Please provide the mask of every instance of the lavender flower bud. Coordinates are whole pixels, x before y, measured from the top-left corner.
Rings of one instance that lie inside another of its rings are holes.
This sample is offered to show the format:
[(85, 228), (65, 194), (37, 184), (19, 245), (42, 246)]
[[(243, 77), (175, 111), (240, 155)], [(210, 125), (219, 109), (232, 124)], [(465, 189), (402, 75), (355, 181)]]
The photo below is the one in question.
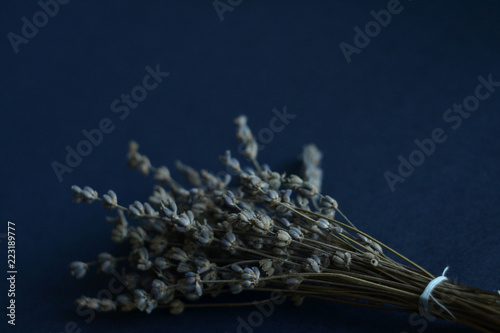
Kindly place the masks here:
[(112, 234), (111, 239), (113, 242), (120, 243), (124, 241), (128, 236), (128, 231), (127, 227), (119, 224), (115, 226), (116, 227), (112, 230)]
[(268, 183), (271, 189), (275, 190), (279, 190), (279, 189), (281, 186), (281, 180), (282, 178), (280, 174), (276, 172), (273, 172), (269, 170), (266, 173), (266, 180)]
[(116, 299), (117, 303), (120, 305), (120, 310), (126, 312), (136, 309), (135, 303), (130, 300), (130, 298), (126, 295), (120, 294), (122, 295), (118, 295)]
[(244, 153), (246, 157), (252, 160), (255, 160), (257, 156), (258, 148), (257, 142), (253, 136), (251, 131), (247, 124), (247, 120), (246, 116), (241, 116), (235, 119), (235, 123), (238, 124), (237, 138), (242, 141), (245, 146)]
[(139, 201), (135, 201), (134, 203), (129, 206), (129, 215), (134, 218), (139, 218), (145, 215), (144, 205), (140, 202)]
[(214, 233), (211, 226), (207, 224), (206, 224), (201, 227), (201, 228), (199, 232), (195, 233), (195, 237), (200, 244), (200, 245), (205, 246), (206, 246), (210, 245), (213, 240), (214, 236)]
[(160, 212), (164, 215), (161, 215), (171, 219), (176, 219), (178, 218), (177, 213), (177, 206), (174, 200), (167, 200), (166, 202), (162, 202)]
[(230, 285), (230, 289), (232, 294), (238, 294), (242, 292), (243, 291), (243, 287), (241, 283), (233, 283), (231, 284)]
[(184, 164), (180, 161), (176, 161), (175, 164), (178, 170), (182, 172), (190, 184), (198, 188), (201, 184), (201, 179), (199, 174), (196, 170), (191, 167)]
[(144, 208), (145, 215), (150, 216), (158, 216), (159, 214), (155, 210), (149, 203), (146, 202), (143, 204)]
[(302, 183), (299, 190), (300, 190), (301, 195), (302, 195), (309, 198), (313, 196), (318, 192), (316, 187), (311, 183), (306, 181)]
[(249, 239), (250, 241), (251, 246), (255, 249), (258, 250), (262, 249), (262, 248), (264, 244), (264, 240), (262, 238), (258, 237), (253, 237)]
[(127, 289), (132, 291), (136, 289), (139, 283), (140, 276), (138, 274), (134, 273), (130, 274), (126, 274), (125, 277), (125, 281), (124, 285), (128, 288)]
[(338, 208), (338, 204), (336, 200), (327, 195), (328, 196), (323, 196), (320, 201), (320, 205), (323, 207), (328, 208)]
[(334, 218), (337, 207), (338, 209), (338, 205), (337, 201), (329, 196), (325, 196), (321, 198), (320, 203), (321, 209), (321, 213), (329, 217), (330, 218)]
[(246, 267), (241, 275), (241, 277), (244, 281), (242, 282), (242, 286), (246, 289), (252, 289), (258, 285), (259, 284), (260, 272), (258, 268), (256, 267), (252, 267), (251, 269)]
[(360, 243), (364, 245), (371, 245), (372, 243), (372, 241), (368, 238), (365, 236), (358, 233), (357, 232), (357, 236)]
[(286, 285), (287, 283), (287, 288), (290, 289), (294, 290), (298, 288), (300, 285), (302, 281), (302, 279), (298, 277), (290, 277), (285, 280)]
[(100, 311), (105, 312), (115, 311), (116, 309), (116, 302), (113, 301), (109, 299), (103, 299), (99, 300), (99, 305)]
[(252, 230), (256, 231), (257, 233), (261, 233), (263, 234), (268, 232), (273, 224), (273, 220), (267, 215), (257, 215), (253, 221), (254, 221), (254, 223), (252, 227)]
[(161, 271), (166, 269), (170, 267), (170, 264), (166, 258), (162, 257), (157, 257), (156, 259), (155, 257), (154, 264), (155, 268), (156, 268)]
[(133, 263), (132, 265), (136, 267), (136, 269), (143, 271), (146, 271), (150, 269), (152, 265), (151, 261), (149, 259), (149, 254), (147, 249), (143, 247), (133, 250), (133, 251), (130, 256), (129, 260)]
[(258, 145), (256, 141), (254, 140), (252, 140), (247, 142), (244, 152), (245, 157), (246, 157), (252, 160), (255, 160), (257, 156), (258, 150)]
[(180, 248), (176, 247), (172, 247), (172, 251), (170, 255), (170, 259), (176, 260), (180, 262), (187, 262), (188, 260), (188, 256), (185, 251)]
[(197, 273), (201, 275), (202, 274), (206, 273), (208, 271), (212, 268), (210, 261), (204, 258), (196, 258), (195, 260), (195, 264), (197, 268)]
[(141, 155), (138, 151), (139, 146), (136, 142), (132, 141), (129, 144), (129, 151), (127, 155), (128, 162), (128, 166), (132, 168), (140, 171), (144, 176), (148, 175), (151, 168), (151, 164), (149, 160), (146, 156)]
[[(242, 229), (246, 229), (251, 226), (251, 221), (255, 218), (255, 214), (252, 210), (246, 209), (237, 214), (237, 225)], [(229, 217), (230, 222), (231, 221), (231, 217)]]
[(186, 282), (188, 285), (193, 284), (197, 281), (200, 281), (200, 275), (194, 272), (187, 272), (186, 275)]
[(154, 176), (154, 180), (158, 182), (160, 185), (164, 185), (169, 183), (171, 181), (171, 177), (169, 169), (165, 166), (161, 166), (155, 170)]
[(281, 190), (282, 196), (282, 202), (288, 203), (292, 202), (291, 201), (292, 190), (291, 189)]
[(312, 258), (307, 258), (306, 261), (306, 270), (317, 273), (320, 273), (321, 271), (320, 266), (318, 262)]
[(229, 232), (225, 234), (224, 238), (221, 242), (223, 249), (229, 251), (233, 252), (236, 246), (237, 246), (236, 241), (237, 240), (235, 235), (231, 232)]
[(308, 210), (309, 208), (308, 203), (309, 205), (309, 200), (305, 197), (300, 194), (297, 194), (296, 198), (297, 204), (300, 208)]
[(292, 241), (292, 239), (290, 235), (285, 231), (281, 230), (280, 229), (276, 235), (275, 244), (275, 245), (279, 247), (285, 247), (289, 245)]
[(170, 313), (176, 315), (181, 314), (184, 310), (184, 303), (178, 299), (174, 299), (169, 303)]
[(284, 227), (289, 228), (291, 225), (291, 223), (285, 218), (281, 218), (280, 221)]
[(192, 270), (192, 266), (189, 264), (184, 262), (180, 262), (177, 267), (177, 272), (182, 273), (186, 273)]
[(231, 207), (235, 207), (236, 206), (237, 200), (235, 197), (234, 193), (232, 191), (228, 191), (222, 195), (222, 197), (227, 205)]
[(301, 242), (304, 238), (304, 236), (301, 230), (296, 227), (291, 227), (289, 231), (289, 235), (295, 240)]
[(129, 237), (131, 245), (135, 248), (142, 247), (144, 244), (144, 242), (147, 238), (147, 233), (140, 227), (135, 228), (131, 227), (129, 231)]
[(76, 203), (82, 202), (82, 201), (86, 203), (91, 203), (97, 199), (98, 197), (98, 193), (90, 187), (86, 185), (82, 190), (79, 186), (74, 185), (71, 187), (73, 196)]
[(297, 294), (292, 294), (290, 297), (290, 299), (296, 307), (302, 305), (303, 302), (305, 298), (304, 296)]
[(378, 254), (383, 254), (383, 250), (381, 246), (376, 242), (372, 241), (370, 245), (370, 247), (374, 249), (374, 251), (380, 253)]
[(110, 254), (106, 252), (103, 252), (98, 255), (98, 260), (100, 264), (100, 270), (106, 274), (110, 274), (115, 271), (116, 261), (116, 259)]
[(328, 221), (323, 218), (319, 218), (316, 222), (316, 225), (320, 228), (318, 229), (325, 230), (330, 230), (332, 226), (331, 225), (329, 221)]
[(285, 181), (284, 186), (294, 191), (299, 189), (302, 186), (303, 182), (303, 180), (298, 176), (293, 174), (286, 178)]
[(166, 297), (168, 288), (166, 284), (163, 281), (156, 279), (152, 282), (151, 292), (153, 296), (155, 299), (160, 300)]
[(243, 270), (240, 265), (236, 264), (232, 264), (231, 267), (231, 269), (235, 272), (240, 274), (243, 273)]
[(278, 193), (274, 190), (269, 190), (264, 196), (264, 201), (268, 202), (272, 205), (273, 205), (280, 201), (280, 197)]
[(167, 246), (167, 240), (165, 236), (157, 235), (152, 240), (150, 244), (150, 250), (156, 255), (160, 255), (166, 250)]
[(71, 275), (75, 276), (78, 280), (79, 279), (83, 278), (88, 270), (88, 266), (86, 263), (79, 261), (75, 261), (69, 264), (69, 266), (71, 271)]
[(161, 186), (155, 185), (153, 190), (153, 194), (149, 197), (149, 202), (152, 204), (156, 207), (161, 207), (162, 202), (166, 202), (169, 200), (173, 200), (173, 198), (170, 193), (166, 192), (166, 190)]
[(148, 295), (145, 290), (141, 289), (137, 289), (135, 290), (134, 291), (134, 302), (136, 306), (140, 311), (144, 311), (146, 308), (147, 307)]
[(114, 191), (110, 190), (109, 189), (108, 193), (103, 195), (102, 200), (102, 204), (106, 209), (110, 209), (111, 210), (117, 207), (117, 196)]
[(241, 171), (240, 165), (239, 161), (231, 156), (231, 152), (228, 150), (227, 149), (224, 156), (220, 156), (219, 159), (223, 164), (237, 173), (240, 173)]
[(259, 263), (262, 269), (268, 276), (272, 276), (275, 270), (273, 266), (273, 261), (270, 259), (263, 259), (259, 261)]
[(249, 184), (248, 182), (247, 185), (249, 188), (250, 189), (255, 190), (259, 192), (265, 192), (268, 190), (269, 186), (269, 184), (257, 176), (255, 175), (251, 175), (248, 180), (249, 180)]
[(192, 225), (194, 222), (194, 215), (192, 211), (188, 210), (188, 211), (181, 214), (179, 218), (174, 221), (177, 223), (177, 230), (181, 232), (189, 231), (192, 227)]

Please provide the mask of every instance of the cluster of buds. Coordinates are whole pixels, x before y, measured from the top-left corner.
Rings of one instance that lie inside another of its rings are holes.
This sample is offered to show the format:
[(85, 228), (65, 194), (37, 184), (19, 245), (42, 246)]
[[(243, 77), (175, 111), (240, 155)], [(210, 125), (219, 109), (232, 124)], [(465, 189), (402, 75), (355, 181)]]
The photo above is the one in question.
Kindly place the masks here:
[[(74, 201), (89, 203), (100, 200), (105, 208), (117, 212), (117, 216), (107, 219), (114, 223), (111, 240), (128, 246), (128, 255), (116, 257), (106, 251), (99, 254), (96, 261), (87, 262), (75, 261), (70, 264), (71, 274), (82, 279), (95, 264), (99, 273), (112, 274), (125, 269), (125, 291), (106, 299), (82, 297), (77, 300), (78, 306), (98, 311), (128, 311), (137, 310), (149, 313), (158, 308), (166, 308), (173, 314), (180, 314), (194, 302), (201, 302), (207, 295), (213, 297), (224, 292), (235, 294), (248, 291), (281, 290), (295, 305), (300, 305), (306, 296), (354, 304), (360, 301), (366, 306), (378, 307), (385, 302), (413, 311), (418, 294), (413, 294), (429, 282), (432, 275), (402, 256), (397, 255), (416, 268), (405, 266), (386, 256), (382, 248), (386, 246), (356, 228), (340, 211), (336, 199), (320, 193), (323, 173), (320, 168), (321, 152), (312, 144), (303, 149), (303, 176), (279, 173), (257, 163), (258, 146), (247, 124), (247, 117), (241, 116), (235, 121), (238, 126), (237, 136), (245, 146), (244, 155), (253, 163), (252, 167), (242, 167), (239, 161), (228, 151), (219, 159), (232, 174), (218, 177), (205, 170), (198, 171), (178, 161), (175, 166), (187, 178), (188, 188), (173, 179), (167, 166), (154, 167), (146, 156), (139, 153), (139, 145), (133, 141), (129, 146), (128, 165), (145, 175), (152, 174), (157, 183), (147, 202), (135, 201), (127, 207), (119, 205), (116, 193), (111, 190), (101, 196), (91, 187), (72, 186)], [(336, 212), (343, 218), (343, 222), (335, 219)], [(401, 287), (401, 295), (394, 291)]]
[[(242, 168), (239, 161), (228, 151), (219, 160), (236, 176), (240, 186), (230, 186), (230, 176), (220, 178), (203, 169), (201, 173), (177, 160), (175, 164), (191, 187), (187, 189), (174, 179), (166, 166), (155, 168), (147, 157), (141, 154), (137, 142), (129, 143), (128, 165), (146, 175), (151, 173), (157, 182), (147, 202), (135, 201), (127, 207), (120, 206), (115, 192), (110, 190), (101, 197), (89, 186), (72, 188), (75, 201), (89, 203), (99, 200), (106, 209), (118, 211), (118, 216), (108, 219), (114, 223), (111, 240), (118, 243), (128, 243), (130, 247), (129, 255), (119, 259), (106, 252), (99, 254), (96, 262), (73, 262), (70, 267), (75, 277), (82, 278), (94, 263), (98, 264), (100, 272), (111, 274), (122, 265), (128, 272), (126, 279), (127, 292), (116, 296), (111, 304), (97, 306), (90, 298), (80, 299), (79, 304), (103, 311), (119, 308), (125, 311), (137, 309), (148, 313), (158, 307), (168, 308), (173, 313), (180, 313), (188, 305), (184, 302), (197, 300), (206, 294), (214, 296), (227, 288), (234, 293), (274, 284), (285, 286), (302, 282), (302, 278), (286, 275), (329, 270), (315, 253), (323, 253), (319, 241), (329, 239), (333, 223), (322, 218), (314, 218), (294, 213), (294, 208), (308, 207), (309, 200), (320, 203), (316, 214), (338, 208), (334, 200), (320, 195), (321, 173), (319, 166), (321, 154), (315, 146), (306, 146), (303, 154), (304, 176), (280, 174), (257, 164), (257, 144), (248, 126), (246, 117), (242, 116), (235, 121), (238, 126), (237, 136), (245, 146), (245, 156), (253, 162), (255, 168)], [(127, 220), (127, 215), (137, 222), (133, 224)], [(341, 246), (330, 241), (329, 246)], [(265, 273), (265, 279), (261, 277), (261, 271)]]

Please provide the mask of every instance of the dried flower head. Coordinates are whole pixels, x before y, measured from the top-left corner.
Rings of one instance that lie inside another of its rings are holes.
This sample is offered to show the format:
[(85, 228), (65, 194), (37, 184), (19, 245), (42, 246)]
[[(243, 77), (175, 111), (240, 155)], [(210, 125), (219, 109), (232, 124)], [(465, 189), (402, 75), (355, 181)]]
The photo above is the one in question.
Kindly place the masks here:
[(78, 279), (80, 279), (84, 277), (88, 270), (88, 266), (86, 263), (79, 261), (75, 261), (71, 263), (70, 263), (69, 267), (70, 267), (71, 274), (77, 278)]

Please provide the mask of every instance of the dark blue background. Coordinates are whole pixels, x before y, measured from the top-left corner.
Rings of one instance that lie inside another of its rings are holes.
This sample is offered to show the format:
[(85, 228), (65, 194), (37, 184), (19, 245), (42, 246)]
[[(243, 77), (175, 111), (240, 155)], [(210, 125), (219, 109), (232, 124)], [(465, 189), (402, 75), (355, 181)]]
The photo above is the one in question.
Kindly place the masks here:
[[(500, 287), (499, 252), (500, 172), (500, 88), (454, 131), (441, 119), (445, 111), (474, 92), (479, 74), (500, 81), (499, 6), (495, 1), (466, 4), (460, 2), (402, 1), (403, 10), (348, 64), (339, 47), (340, 42), (353, 43), (355, 25), (362, 28), (372, 19), (369, 11), (385, 9), (388, 1), (302, 1), (244, 1), (220, 20), (211, 1), (175, 1), (142, 3), (138, 1), (69, 2), (26, 44), (21, 44), (16, 55), (6, 35), (10, 32), (21, 34), (22, 16), (31, 19), (40, 8), (35, 1), (3, 2), (1, 12), (1, 125), (2, 179), (0, 223), (2, 233), (10, 220), (17, 224), (17, 332), (62, 332), (67, 321), (74, 321), (83, 332), (119, 332), (180, 331), (236, 332), (239, 317), (246, 318), (256, 308), (204, 309), (186, 311), (182, 316), (172, 316), (165, 312), (101, 315), (89, 323), (75, 313), (74, 298), (99, 290), (108, 281), (92, 278), (76, 282), (69, 274), (67, 264), (74, 260), (93, 260), (99, 252), (117, 250), (109, 240), (111, 227), (104, 219), (106, 212), (98, 205), (72, 205), (70, 185), (91, 185), (101, 193), (112, 187), (123, 204), (148, 198), (153, 182), (126, 168), (125, 157), (128, 140), (136, 139), (155, 165), (165, 164), (172, 169), (176, 158), (199, 169), (222, 170), (216, 158), (227, 149), (236, 150), (233, 119), (240, 114), (246, 114), (255, 133), (269, 126), (273, 107), (298, 116), (260, 152), (260, 159), (280, 171), (297, 167), (296, 157), (305, 143), (315, 142), (324, 153), (324, 192), (333, 196), (358, 227), (410, 257), (436, 275), (449, 265), (448, 278), (494, 291)], [(281, 304), (256, 332), (272, 331), (315, 332), (417, 332), (423, 325), (411, 326), (407, 315), (307, 300), (302, 307)], [(444, 128), (449, 138), (392, 193), (383, 176), (384, 171), (397, 172), (399, 154), (407, 157), (416, 147), (413, 141), (428, 138), (433, 128)], [(60, 183), (50, 165), (54, 161), (64, 162), (66, 145), (74, 148), (84, 137), (80, 131), (94, 129), (104, 117), (112, 120), (116, 128)], [(157, 66), (171, 74), (123, 121), (110, 109), (111, 102), (143, 81), (146, 66)], [(466, 328), (435, 322), (425, 332), (471, 332)], [(7, 306), (6, 285), (4, 279), (1, 306)], [(14, 332), (3, 313), (1, 326)], [(6, 253), (6, 239), (1, 239), (1, 253)]]

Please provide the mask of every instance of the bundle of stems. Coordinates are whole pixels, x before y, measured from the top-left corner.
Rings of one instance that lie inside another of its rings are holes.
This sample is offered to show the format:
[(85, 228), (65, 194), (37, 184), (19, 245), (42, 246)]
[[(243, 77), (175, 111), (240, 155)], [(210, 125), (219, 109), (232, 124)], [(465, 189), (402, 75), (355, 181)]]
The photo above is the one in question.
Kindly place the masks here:
[[(101, 196), (91, 187), (71, 187), (75, 202), (101, 202), (105, 208), (117, 211), (111, 237), (114, 242), (127, 244), (130, 251), (128, 257), (118, 258), (103, 251), (94, 262), (75, 261), (70, 264), (71, 273), (81, 279), (93, 265), (98, 272), (112, 274), (122, 267), (126, 269), (125, 292), (110, 298), (95, 298), (83, 296), (76, 301), (77, 306), (100, 311), (129, 311), (137, 309), (149, 313), (156, 308), (168, 308), (172, 314), (180, 314), (185, 308), (202, 306), (245, 305), (254, 303), (214, 303), (205, 298), (223, 293), (235, 294), (251, 291), (262, 296), (276, 290), (299, 306), (306, 297), (373, 308), (421, 314), (464, 324), (484, 332), (500, 332), (500, 294), (456, 283), (443, 278), (437, 281), (435, 276), (388, 246), (358, 229), (339, 209), (337, 202), (329, 196), (321, 194), (322, 171), (319, 166), (322, 154), (314, 145), (305, 146), (302, 156), (303, 176), (276, 173), (257, 161), (258, 145), (243, 115), (236, 119), (238, 139), (243, 142), (245, 157), (252, 163), (252, 167), (241, 168), (239, 161), (228, 151), (219, 159), (226, 167), (224, 174), (215, 175), (205, 170), (198, 171), (178, 161), (175, 165), (186, 177), (190, 187), (186, 188), (173, 179), (167, 166), (154, 167), (146, 156), (139, 153), (137, 143), (130, 142), (127, 164), (145, 175), (152, 174), (158, 184), (147, 202), (136, 201), (127, 207), (118, 204), (117, 195), (111, 190)], [(264, 297), (261, 302), (271, 301), (274, 297)], [(138, 223), (129, 224), (127, 215)]]

